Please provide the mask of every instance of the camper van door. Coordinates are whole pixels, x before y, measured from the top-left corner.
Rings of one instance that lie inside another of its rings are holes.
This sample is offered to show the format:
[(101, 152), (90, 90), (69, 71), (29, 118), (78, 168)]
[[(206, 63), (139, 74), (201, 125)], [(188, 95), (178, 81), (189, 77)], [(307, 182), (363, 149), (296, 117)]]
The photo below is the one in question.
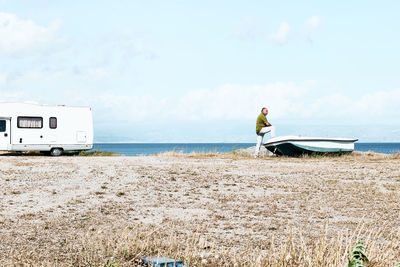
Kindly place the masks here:
[(0, 118), (0, 150), (8, 150), (10, 143), (10, 119), (6, 119)]

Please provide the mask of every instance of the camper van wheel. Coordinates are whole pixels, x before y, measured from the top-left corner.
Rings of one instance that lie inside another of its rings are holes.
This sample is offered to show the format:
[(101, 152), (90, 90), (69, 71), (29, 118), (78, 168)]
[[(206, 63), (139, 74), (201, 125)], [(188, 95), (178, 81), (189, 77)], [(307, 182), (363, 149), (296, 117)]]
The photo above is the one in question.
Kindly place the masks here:
[(61, 148), (52, 148), (50, 152), (50, 155), (53, 156), (59, 156), (63, 153), (63, 149)]

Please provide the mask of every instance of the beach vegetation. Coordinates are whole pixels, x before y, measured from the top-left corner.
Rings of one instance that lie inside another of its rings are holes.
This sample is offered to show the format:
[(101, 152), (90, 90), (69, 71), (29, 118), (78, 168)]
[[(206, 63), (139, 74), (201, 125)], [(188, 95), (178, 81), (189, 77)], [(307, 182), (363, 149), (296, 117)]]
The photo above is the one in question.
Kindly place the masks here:
[[(272, 234), (268, 243), (254, 243), (251, 239), (243, 240), (244, 246), (240, 249), (233, 247), (226, 247), (222, 248), (213, 242), (212, 236), (208, 236), (201, 232), (189, 233), (174, 230), (170, 225), (161, 226), (138, 224), (131, 224), (124, 227), (120, 225), (113, 228), (98, 230), (91, 226), (87, 230), (87, 234), (70, 236), (61, 243), (56, 254), (53, 247), (47, 253), (38, 247), (28, 251), (21, 250), (18, 254), (14, 254), (12, 259), (15, 266), (54, 266), (53, 264), (65, 264), (69, 266), (105, 266), (109, 267), (124, 266), (133, 266), (137, 259), (150, 256), (155, 257), (167, 257), (183, 261), (187, 266), (252, 266), (256, 267), (269, 266), (342, 266), (350, 267), (391, 266), (399, 267), (399, 265), (390, 264), (398, 255), (396, 240), (376, 241), (383, 232), (369, 231), (355, 233), (340, 233), (336, 238), (328, 237), (326, 225), (321, 228), (320, 235), (313, 240), (306, 241), (301, 234), (290, 231), (285, 239), (276, 239)], [(357, 238), (370, 237), (365, 243), (369, 246), (370, 254), (375, 257), (370, 261), (366, 255), (366, 244), (357, 241), (352, 250), (348, 250)]]
[(357, 242), (350, 254), (350, 260), (348, 264), (345, 266), (350, 267), (367, 267), (367, 265), (369, 262), (369, 261), (366, 255), (366, 249), (365, 245), (361, 242)]
[(80, 151), (79, 153), (75, 153), (76, 156), (84, 156), (84, 157), (88, 156), (97, 157), (114, 156), (120, 156), (122, 155), (114, 152), (106, 151), (100, 151), (96, 150), (94, 151)]

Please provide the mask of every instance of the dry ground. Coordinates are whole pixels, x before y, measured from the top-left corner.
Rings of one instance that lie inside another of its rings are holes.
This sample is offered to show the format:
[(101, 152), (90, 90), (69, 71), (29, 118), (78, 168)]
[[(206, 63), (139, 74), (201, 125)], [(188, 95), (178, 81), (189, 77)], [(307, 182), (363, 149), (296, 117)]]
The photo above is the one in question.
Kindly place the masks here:
[(156, 156), (124, 157), (60, 157), (0, 156), (0, 265), (49, 266), (132, 266), (135, 257), (157, 255), (173, 257), (193, 266), (344, 266), (348, 258), (348, 252), (356, 240), (361, 239), (366, 243), (372, 266), (391, 266), (400, 261), (400, 157), (369, 154), (334, 157), (282, 158), (271, 157), (255, 159), (233, 154), (215, 155), (185, 155), (168, 153)]

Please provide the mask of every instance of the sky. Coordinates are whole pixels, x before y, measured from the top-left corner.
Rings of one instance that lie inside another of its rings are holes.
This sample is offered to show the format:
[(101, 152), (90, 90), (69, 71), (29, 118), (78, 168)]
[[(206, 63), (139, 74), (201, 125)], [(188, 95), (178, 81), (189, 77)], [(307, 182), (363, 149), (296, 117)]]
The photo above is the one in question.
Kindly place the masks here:
[(399, 1), (182, 1), (116, 1), (100, 1), (0, 0), (0, 101), (13, 102), (33, 102), (43, 104), (61, 104), (93, 107), (95, 142), (256, 142), (255, 121), (262, 107), (269, 107), (268, 120), (277, 127), (277, 135), (295, 135), (321, 137), (346, 137), (357, 138), (364, 142), (400, 142), (400, 34)]

